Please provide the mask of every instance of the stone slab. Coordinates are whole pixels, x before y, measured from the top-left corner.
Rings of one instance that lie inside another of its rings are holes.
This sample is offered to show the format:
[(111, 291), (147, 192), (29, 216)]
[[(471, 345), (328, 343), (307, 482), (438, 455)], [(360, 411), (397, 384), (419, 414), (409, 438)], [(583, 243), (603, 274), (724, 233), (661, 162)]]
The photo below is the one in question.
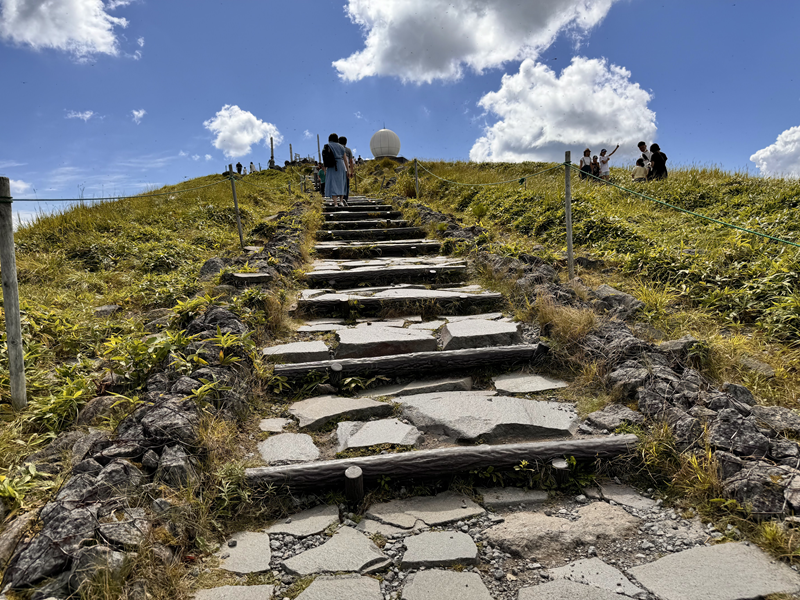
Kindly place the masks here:
[(328, 348), (324, 342), (320, 341), (311, 341), (307, 342), (298, 342), (268, 347), (262, 349), (262, 355), (268, 358), (282, 361), (286, 363), (309, 362), (330, 359), (330, 353)]
[(401, 600), (492, 600), (492, 596), (477, 573), (439, 570), (424, 570), (413, 574), (408, 578), (403, 590)]
[(271, 585), (254, 585), (252, 586), (225, 586), (199, 590), (191, 597), (195, 600), (269, 600), (272, 596), (275, 587)]
[(527, 490), (520, 488), (511, 487), (507, 488), (477, 488), (477, 492), (483, 496), (483, 505), (488, 508), (499, 509), (519, 506), (523, 505), (527, 508), (542, 504), (548, 500), (548, 492), (541, 490)]
[(427, 532), (405, 538), (406, 551), (401, 562), (401, 568), (412, 569), (423, 567), (435, 567), (450, 566), (458, 564), (465, 565), (478, 564), (478, 549), (472, 538), (466, 533), (450, 531), (441, 531), (439, 532)]
[(425, 380), (415, 381), (411, 383), (378, 387), (360, 393), (359, 396), (383, 397), (393, 397), (413, 395), (427, 393), (455, 391), (471, 391), (474, 380), (470, 377), (463, 377), (461, 378), (452, 378)]
[(239, 574), (259, 573), (270, 570), (271, 551), (269, 534), (256, 532), (237, 532), (228, 539), (236, 541), (235, 547), (229, 547), (225, 543), (221, 552), (221, 556), (228, 554), (227, 558), (221, 559), (220, 568), (227, 571)]
[(329, 423), (345, 418), (366, 419), (381, 417), (389, 415), (394, 411), (390, 404), (379, 402), (366, 398), (352, 398), (333, 396), (318, 396), (294, 403), (289, 409), (289, 413), (299, 420), (299, 427), (311, 430), (317, 430)]
[(286, 534), (298, 537), (304, 537), (321, 533), (327, 529), (331, 524), (339, 522), (339, 511), (337, 506), (322, 505), (297, 513), (286, 519), (280, 521), (267, 528), (267, 533), (274, 534)]
[(800, 591), (800, 576), (786, 565), (775, 561), (755, 546), (744, 543), (728, 543), (707, 547), (699, 547), (667, 556), (651, 563), (630, 569), (630, 573), (644, 586), (663, 600), (756, 600), (772, 594), (791, 594)]
[(437, 341), (431, 332), (373, 325), (373, 326), (360, 326), (353, 329), (338, 330), (337, 335), (339, 342), (336, 352), (336, 359), (349, 358), (361, 358), (418, 352), (427, 352), (437, 350)]
[(369, 518), (405, 529), (411, 529), (419, 520), (430, 526), (440, 525), (481, 515), (485, 513), (483, 509), (465, 496), (451, 492), (443, 492), (435, 496), (429, 497), (418, 497), (402, 500), (396, 500), (371, 506), (365, 515)]
[(549, 570), (551, 579), (564, 579), (582, 584), (604, 589), (615, 593), (630, 596), (634, 596), (642, 592), (640, 588), (631, 583), (619, 570), (607, 564), (598, 558), (579, 560), (566, 566)]
[(293, 422), (291, 420), (283, 418), (269, 418), (260, 420), (259, 427), (261, 431), (272, 433), (279, 433), (283, 431), (284, 427), (285, 427)]
[(445, 392), (401, 397), (396, 400), (402, 406), (402, 415), (422, 431), (447, 435), (457, 440), (470, 441), (480, 438), (487, 442), (499, 441), (506, 442), (514, 438), (527, 440), (559, 436), (572, 437), (580, 424), (573, 404), (532, 400), (503, 396), (489, 396), (474, 392)]
[[(518, 600), (618, 600), (623, 596), (603, 589), (561, 579), (532, 587), (523, 588), (519, 590)], [(699, 600), (698, 597), (693, 600)]]
[(258, 450), (263, 460), (272, 466), (308, 462), (317, 460), (320, 455), (319, 449), (315, 446), (311, 437), (306, 434), (285, 433), (271, 436), (258, 444)]
[(362, 422), (355, 422), (347, 421), (339, 423), (337, 428), (338, 452), (353, 448), (361, 448), (389, 444), (403, 446), (416, 446), (422, 434), (416, 427), (403, 423), (397, 419), (385, 419), (376, 421)]
[(462, 321), (450, 322), (440, 331), (444, 350), (452, 350), (481, 347), (514, 345), (521, 342), (521, 337), (518, 328), (519, 324), (477, 319), (471, 319)]
[[(359, 531), (366, 533), (370, 535), (378, 533), (387, 538), (398, 537), (404, 537), (410, 533), (409, 529), (404, 529), (368, 518), (363, 518), (358, 524), (356, 528)], [(418, 522), (422, 525), (422, 521)]]
[(373, 542), (363, 534), (350, 527), (343, 527), (322, 545), (303, 552), (284, 561), (283, 566), (288, 573), (302, 576), (320, 573), (355, 572), (363, 572), (376, 565), (385, 563), (388, 559)]
[(602, 409), (594, 412), (587, 416), (587, 420), (593, 427), (613, 431), (625, 423), (640, 424), (644, 422), (644, 416), (640, 413), (636, 412), (621, 404), (610, 404)]
[(384, 600), (380, 588), (380, 584), (377, 579), (355, 575), (334, 577), (322, 576), (317, 578), (298, 596), (296, 600)]
[(491, 313), (485, 313), (473, 315), (453, 315), (449, 316), (445, 315), (440, 315), (440, 318), (444, 319), (451, 323), (454, 323), (469, 320), (496, 320), (502, 318), (503, 314), (499, 312), (495, 312)]
[(606, 499), (628, 507), (643, 511), (649, 511), (656, 505), (655, 501), (642, 495), (632, 487), (607, 481), (598, 482), (597, 487), (587, 491), (587, 496)]
[(442, 320), (436, 320), (434, 321), (430, 321), (415, 323), (409, 326), (409, 329), (418, 330), (422, 330), (435, 331), (447, 323)]
[(498, 393), (521, 394), (531, 393), (567, 387), (569, 383), (564, 381), (540, 375), (525, 373), (521, 371), (498, 376), (493, 378), (493, 382)]

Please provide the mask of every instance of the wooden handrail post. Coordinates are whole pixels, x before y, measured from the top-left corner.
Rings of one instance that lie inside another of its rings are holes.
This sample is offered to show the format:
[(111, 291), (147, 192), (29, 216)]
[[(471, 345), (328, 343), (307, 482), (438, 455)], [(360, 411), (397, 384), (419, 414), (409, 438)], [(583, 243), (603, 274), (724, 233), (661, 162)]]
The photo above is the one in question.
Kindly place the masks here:
[(571, 152), (566, 150), (565, 155), (565, 210), (566, 232), (567, 249), (568, 275), (570, 281), (575, 278), (573, 247), (573, 237), (572, 214), (571, 205), (572, 201), (571, 192)]
[(319, 134), (317, 134), (317, 138), (318, 154), (318, 162), (321, 163), (322, 163), (321, 155), (320, 142)]
[(418, 200), (420, 195), (419, 192), (418, 168), (418, 162), (416, 158), (414, 159), (415, 177), (415, 187), (416, 197)]
[(240, 246), (244, 251), (244, 242), (239, 209), (238, 200), (235, 183), (235, 177), (233, 176), (232, 165), (230, 167), (230, 177), (233, 197), (235, 209), (236, 220), (238, 233), (240, 240)]
[(12, 407), (18, 411), (24, 409), (27, 405), (26, 381), (24, 366), (24, 353), (21, 330), (21, 321), (14, 242), (12, 203), (10, 188), (10, 178), (0, 176), (0, 270), (2, 274), (2, 286), (9, 361), (10, 390)]

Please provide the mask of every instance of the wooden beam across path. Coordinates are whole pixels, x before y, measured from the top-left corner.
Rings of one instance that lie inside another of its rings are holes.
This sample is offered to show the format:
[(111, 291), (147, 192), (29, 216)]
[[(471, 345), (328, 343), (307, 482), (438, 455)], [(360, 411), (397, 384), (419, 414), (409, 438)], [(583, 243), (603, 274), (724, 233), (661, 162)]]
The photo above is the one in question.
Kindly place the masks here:
[(318, 257), (343, 259), (375, 257), (404, 256), (415, 256), (435, 254), (440, 251), (441, 243), (434, 240), (402, 240), (398, 241), (388, 241), (372, 243), (367, 242), (357, 243), (335, 242), (323, 242), (314, 246)]
[(414, 295), (385, 295), (367, 296), (336, 294), (327, 294), (308, 299), (300, 299), (297, 303), (297, 315), (349, 316), (354, 311), (364, 318), (381, 315), (391, 312), (406, 314), (419, 314), (420, 310), (436, 314), (475, 314), (494, 310), (505, 303), (505, 297), (500, 293), (491, 292), (475, 293), (460, 293), (456, 291), (444, 290), (427, 291), (422, 289)]
[(324, 213), (324, 219), (327, 221), (343, 221), (347, 220), (354, 221), (358, 221), (366, 219), (399, 219), (402, 215), (401, 211), (389, 210), (380, 211), (372, 210), (368, 212), (343, 212), (341, 211)]
[(323, 229), (330, 230), (374, 229), (389, 228), (403, 228), (411, 226), (408, 220), (376, 219), (369, 220), (349, 221), (326, 221)]
[(357, 213), (381, 211), (388, 211), (393, 210), (393, 206), (388, 204), (359, 204), (355, 205), (345, 206), (344, 207), (326, 206), (323, 207), (323, 213), (342, 212), (352, 212)]
[(248, 468), (244, 471), (248, 486), (260, 487), (272, 484), (285, 484), (299, 488), (344, 483), (345, 473), (349, 467), (361, 468), (364, 479), (374, 479), (381, 476), (404, 477), (435, 477), (492, 466), (496, 469), (513, 467), (525, 460), (532, 464), (536, 461), (548, 461), (557, 457), (571, 456), (582, 459), (609, 458), (623, 454), (633, 449), (638, 441), (637, 436), (628, 434), (593, 438), (492, 445), (465, 446), (315, 462), (296, 465)]
[(321, 241), (354, 240), (373, 240), (380, 241), (398, 239), (418, 239), (426, 233), (424, 229), (419, 227), (406, 227), (402, 228), (359, 229), (343, 230), (328, 230), (322, 229), (317, 231), (316, 238)]
[(305, 274), (303, 281), (311, 287), (331, 287), (338, 288), (356, 285), (366, 282), (380, 282), (384, 281), (410, 283), (424, 282), (425, 283), (462, 281), (468, 271), (466, 265), (450, 265), (446, 266), (424, 265), (412, 265), (404, 267), (382, 267), (371, 269), (348, 270), (338, 271), (316, 271)]
[(274, 374), (292, 379), (298, 379), (314, 371), (335, 374), (339, 376), (360, 376), (377, 373), (389, 377), (435, 371), (453, 371), (499, 365), (509, 366), (513, 364), (530, 363), (544, 356), (549, 351), (549, 347), (543, 343), (453, 350), (431, 351), (364, 358), (332, 360), (287, 364), (278, 364), (274, 366)]

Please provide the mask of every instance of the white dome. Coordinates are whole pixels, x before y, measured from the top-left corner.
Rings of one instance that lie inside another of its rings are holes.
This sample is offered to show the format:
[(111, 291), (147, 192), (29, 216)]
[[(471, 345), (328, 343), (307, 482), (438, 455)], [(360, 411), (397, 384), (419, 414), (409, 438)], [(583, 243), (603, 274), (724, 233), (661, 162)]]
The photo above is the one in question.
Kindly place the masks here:
[(375, 158), (386, 157), (395, 157), (399, 154), (401, 146), (399, 137), (393, 131), (386, 129), (382, 129), (375, 133), (370, 140), (370, 150)]

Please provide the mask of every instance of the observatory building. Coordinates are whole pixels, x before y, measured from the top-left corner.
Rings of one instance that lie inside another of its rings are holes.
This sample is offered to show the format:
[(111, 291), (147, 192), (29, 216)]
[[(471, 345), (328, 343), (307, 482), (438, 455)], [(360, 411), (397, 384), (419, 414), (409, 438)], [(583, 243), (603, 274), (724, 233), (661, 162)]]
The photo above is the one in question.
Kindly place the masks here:
[(398, 157), (400, 151), (401, 145), (399, 137), (393, 131), (386, 129), (381, 129), (374, 134), (370, 141), (370, 150), (375, 158), (382, 158), (387, 157), (394, 158)]

